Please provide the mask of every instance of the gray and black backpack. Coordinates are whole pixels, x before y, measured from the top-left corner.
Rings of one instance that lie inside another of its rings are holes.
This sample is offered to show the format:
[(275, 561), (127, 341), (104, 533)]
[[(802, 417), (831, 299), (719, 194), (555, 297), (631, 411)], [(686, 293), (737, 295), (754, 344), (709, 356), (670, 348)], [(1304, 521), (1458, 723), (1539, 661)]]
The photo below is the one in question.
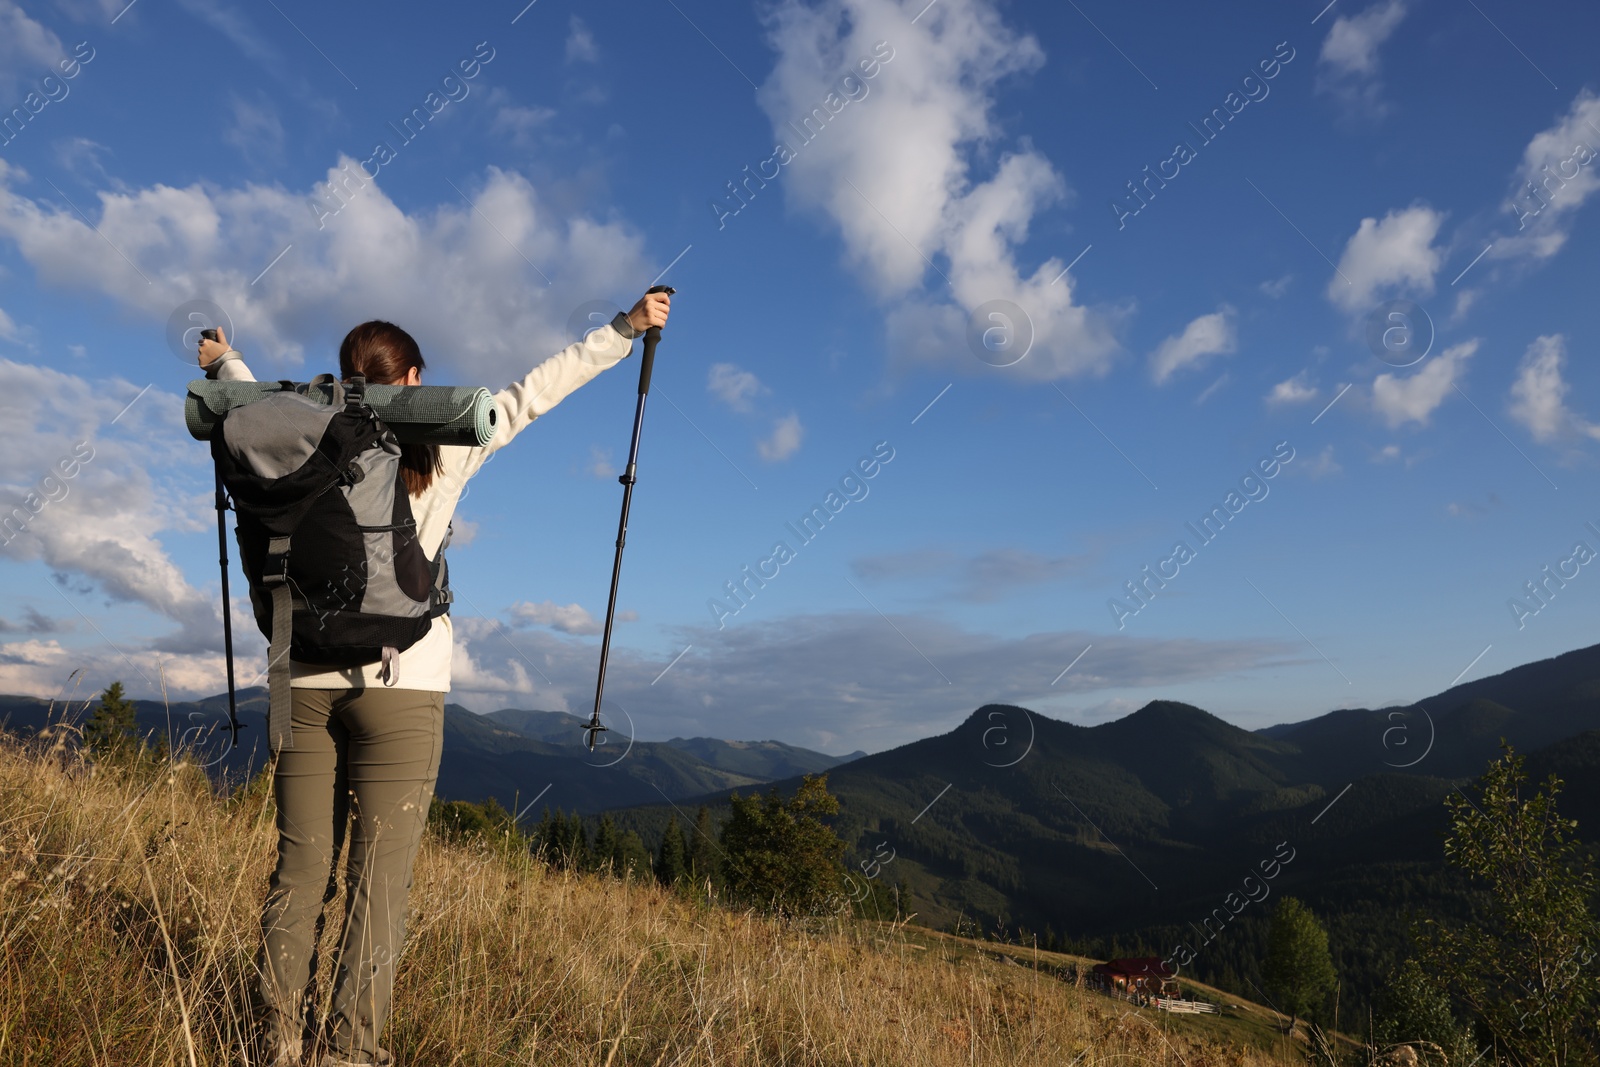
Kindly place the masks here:
[(365, 383), (359, 376), (344, 384), (322, 375), (311, 386), (333, 385), (333, 405), (316, 401), (289, 387), (229, 411), (210, 440), (220, 479), (234, 502), (236, 534), (257, 623), (269, 642), (269, 738), (273, 752), (291, 746), (289, 661), (343, 668), (382, 663), (385, 685), (397, 684), (395, 656), (426, 635), (434, 617), (447, 613), (451, 598), (443, 546), (431, 561), (421, 546), (400, 464), (401, 448), (394, 435), (364, 401)]

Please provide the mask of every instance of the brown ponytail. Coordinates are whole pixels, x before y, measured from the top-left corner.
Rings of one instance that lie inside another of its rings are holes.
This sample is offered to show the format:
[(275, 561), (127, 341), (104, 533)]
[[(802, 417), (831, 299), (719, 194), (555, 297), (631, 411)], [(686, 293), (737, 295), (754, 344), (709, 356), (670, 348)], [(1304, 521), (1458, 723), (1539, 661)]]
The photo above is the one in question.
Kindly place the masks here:
[[(413, 367), (420, 373), (425, 363), (416, 341), (404, 330), (389, 322), (374, 320), (358, 325), (348, 333), (340, 347), (340, 370), (343, 380), (359, 374), (372, 384), (401, 384)], [(404, 444), (401, 448), (401, 470), (410, 496), (418, 496), (429, 486), (440, 467), (440, 454), (438, 445)]]

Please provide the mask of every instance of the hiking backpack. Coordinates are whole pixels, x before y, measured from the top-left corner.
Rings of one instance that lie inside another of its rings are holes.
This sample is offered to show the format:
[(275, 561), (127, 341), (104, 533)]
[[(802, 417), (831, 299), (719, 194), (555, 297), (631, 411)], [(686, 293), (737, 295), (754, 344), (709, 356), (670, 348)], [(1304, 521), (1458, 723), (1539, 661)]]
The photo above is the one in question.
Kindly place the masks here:
[(284, 383), (285, 389), (229, 411), (210, 441), (220, 480), (235, 504), (237, 542), (258, 626), (269, 641), (269, 736), (272, 752), (292, 747), (290, 661), (341, 668), (381, 663), (385, 685), (398, 683), (395, 656), (426, 635), (435, 617), (447, 613), (451, 598), (443, 544), (432, 561), (422, 549), (401, 468), (401, 445), (364, 399), (365, 379), (341, 383), (324, 374), (311, 383), (312, 388), (332, 384), (333, 404), (320, 403)]

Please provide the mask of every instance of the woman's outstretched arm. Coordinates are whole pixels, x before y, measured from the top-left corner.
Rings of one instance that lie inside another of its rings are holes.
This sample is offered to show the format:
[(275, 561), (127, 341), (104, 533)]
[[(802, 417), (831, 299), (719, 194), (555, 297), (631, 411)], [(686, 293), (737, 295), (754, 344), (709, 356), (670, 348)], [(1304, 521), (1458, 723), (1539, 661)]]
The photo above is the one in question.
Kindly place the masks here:
[(471, 465), (472, 471), (494, 451), (502, 447), (536, 419), (547, 413), (575, 390), (629, 355), (633, 340), (651, 327), (665, 325), (670, 311), (670, 296), (665, 293), (648, 293), (626, 314), (618, 313), (610, 324), (591, 331), (588, 335), (535, 366), (526, 376), (494, 395), (500, 421), (493, 440), (474, 457), (478, 462)]

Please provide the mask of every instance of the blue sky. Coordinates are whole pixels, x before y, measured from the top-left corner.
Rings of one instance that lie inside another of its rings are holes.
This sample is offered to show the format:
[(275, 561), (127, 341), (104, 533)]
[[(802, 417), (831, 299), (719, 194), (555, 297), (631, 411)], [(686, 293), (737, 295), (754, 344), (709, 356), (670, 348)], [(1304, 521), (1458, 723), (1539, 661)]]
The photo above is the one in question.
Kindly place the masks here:
[[(401, 5), (0, 3), (0, 107), (14, 108), (0, 148), (0, 393), (8, 432), (0, 484), (29, 520), (0, 550), (0, 690), (49, 695), (123, 679), (138, 695), (213, 693), (223, 687), (208, 454), (180, 426), (185, 367), (167, 344), (168, 321), (194, 300), (221, 307), (258, 376), (304, 378), (330, 368), (342, 333), (367, 317), (392, 318), (419, 337), (432, 380), (501, 386), (565, 344), (591, 301), (627, 306), (660, 274), (678, 289), (647, 416), (607, 702), (641, 736), (771, 737), (832, 751), (876, 750), (950, 728), (982, 703), (1001, 699), (1079, 723), (1105, 722), (1156, 698), (1187, 700), (1250, 729), (1343, 707), (1408, 702), (1468, 679), (1594, 642), (1597, 448), (1596, 200), (1600, 117), (1591, 49), (1600, 15), (1575, 1), (1521, 9), (1498, 0), (1144, 6), (936, 1)], [(575, 393), (484, 470), (458, 511), (456, 701), (585, 711), (592, 690), (635, 381), (631, 362)], [(836, 512), (809, 543), (788, 529), (833, 489)], [(237, 610), (244, 681), (263, 663), (263, 645)], [(725, 588), (776, 555), (789, 549), (738, 602)], [(1217, 506), (1210, 539), (1190, 529)]]

